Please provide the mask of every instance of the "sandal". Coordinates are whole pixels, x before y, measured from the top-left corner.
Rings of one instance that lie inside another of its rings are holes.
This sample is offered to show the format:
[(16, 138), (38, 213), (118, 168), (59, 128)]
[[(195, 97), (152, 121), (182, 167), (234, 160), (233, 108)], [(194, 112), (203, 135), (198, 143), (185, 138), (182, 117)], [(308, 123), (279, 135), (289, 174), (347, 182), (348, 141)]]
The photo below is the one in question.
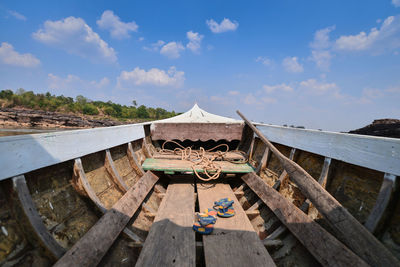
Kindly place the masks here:
[(213, 224), (209, 224), (205, 226), (202, 225), (196, 222), (196, 223), (193, 224), (193, 230), (194, 230), (199, 233), (201, 234), (205, 234), (206, 235), (211, 234), (214, 228), (214, 226)]

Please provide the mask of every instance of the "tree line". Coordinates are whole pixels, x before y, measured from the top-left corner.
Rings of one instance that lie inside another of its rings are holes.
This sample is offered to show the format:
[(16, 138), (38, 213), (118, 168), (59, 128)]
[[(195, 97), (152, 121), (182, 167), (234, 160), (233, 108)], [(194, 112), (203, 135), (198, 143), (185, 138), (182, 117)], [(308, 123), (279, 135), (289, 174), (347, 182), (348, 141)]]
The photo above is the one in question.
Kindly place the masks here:
[(154, 120), (168, 118), (180, 114), (173, 111), (169, 112), (162, 108), (154, 108), (143, 105), (138, 106), (134, 99), (131, 106), (117, 104), (110, 101), (105, 102), (101, 101), (93, 101), (79, 94), (75, 99), (61, 95), (59, 96), (53, 95), (49, 92), (44, 94), (27, 91), (21, 88), (14, 92), (11, 90), (4, 90), (0, 91), (0, 107), (13, 107), (20, 106), (33, 109), (66, 113), (70, 112), (79, 114), (107, 116), (121, 120), (134, 119), (143, 119)]

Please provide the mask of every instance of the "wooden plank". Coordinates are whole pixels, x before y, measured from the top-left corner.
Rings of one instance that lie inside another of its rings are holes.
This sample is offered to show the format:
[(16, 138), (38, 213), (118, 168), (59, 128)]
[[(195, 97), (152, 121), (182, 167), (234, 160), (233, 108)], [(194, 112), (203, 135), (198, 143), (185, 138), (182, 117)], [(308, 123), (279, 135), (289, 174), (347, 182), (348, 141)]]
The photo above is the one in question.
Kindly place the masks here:
[(200, 210), (204, 210), (207, 208), (212, 208), (214, 201), (227, 197), (231, 198), (234, 202), (233, 206), (236, 212), (235, 216), (228, 218), (218, 218), (212, 235), (203, 235), (204, 251), (206, 266), (275, 266), (275, 264), (256, 233), (246, 214), (238, 201), (234, 195), (232, 190), (229, 185), (217, 183), (213, 184), (208, 183), (206, 184), (198, 184), (197, 187)]
[[(36, 242), (39, 241), (43, 246), (51, 255), (54, 259), (58, 259), (65, 253), (65, 249), (61, 247), (49, 232), (43, 222), (39, 214), (33, 201), (26, 183), (25, 177), (21, 175), (12, 178), (14, 192), (15, 192), (24, 215), (26, 216), (29, 225), (33, 230), (34, 237)], [(18, 218), (22, 220), (24, 218)], [(36, 245), (35, 243), (32, 245)]]
[(194, 213), (194, 185), (187, 182), (171, 182), (168, 187), (166, 194), (161, 203), (158, 212), (149, 232), (138, 260), (135, 266), (195, 266), (196, 262), (196, 250), (195, 233), (192, 229)]
[[(175, 160), (161, 159), (147, 158), (142, 165), (143, 169), (146, 170), (161, 171), (165, 171), (186, 172), (193, 171), (192, 167), (193, 163), (189, 161)], [(222, 168), (222, 173), (244, 173), (253, 172), (254, 170), (248, 163), (240, 164), (235, 164), (230, 162), (224, 161), (214, 162)], [(195, 165), (197, 172), (202, 172), (204, 170)]]
[(54, 266), (93, 266), (97, 265), (134, 214), (157, 181), (158, 181), (158, 177), (151, 172), (147, 172), (144, 176), (140, 178), (138, 182), (127, 191), (118, 202), (114, 204), (112, 208), (106, 212), (92, 228), (69, 250), (65, 254)]
[[(243, 154), (233, 151), (229, 151), (224, 154), (224, 160), (245, 160), (245, 158), (243, 155)], [(158, 159), (181, 159), (181, 154), (165, 154), (158, 152), (157, 152), (153, 154), (153, 158)], [(207, 157), (211, 157), (215, 154), (212, 152), (205, 152), (205, 156)], [(221, 159), (219, 158), (215, 159), (218, 161)], [(195, 150), (198, 152), (199, 152), (199, 150)], [(194, 150), (191, 151), (194, 152)]]
[[(279, 188), (281, 184), (288, 175), (287, 171), (284, 169), (278, 179), (273, 186), (274, 189), (278, 190), (278, 188)], [(289, 159), (292, 160), (294, 159), (294, 157), (296, 150), (295, 148), (292, 148), (290, 152)]]
[(143, 176), (145, 172), (141, 166), (141, 165), (138, 160), (133, 149), (132, 144), (130, 141), (128, 144), (127, 152), (127, 156), (131, 166), (139, 176)]
[(348, 247), (369, 264), (373, 266), (380, 266), (384, 265), (391, 266), (400, 266), (400, 262), (394, 257), (384, 245), (380, 242), (362, 225), (333, 197), (310, 175), (302, 168), (297, 164), (286, 157), (253, 125), (238, 111), (238, 113), (260, 138), (270, 149), (278, 159), (285, 169), (290, 175), (291, 179), (299, 188), (302, 194), (311, 201), (316, 208), (325, 218), (329, 222), (332, 229), (340, 240), (345, 243)]
[(319, 184), (325, 188), (326, 186), (329, 170), (329, 169), (331, 162), (331, 158), (327, 157), (325, 157), (324, 162), (320, 175), (319, 180), (318, 179)]
[(270, 141), (331, 158), (371, 169), (400, 176), (400, 164), (397, 163), (400, 161), (400, 139), (393, 138), (369, 136), (353, 134), (339, 133), (314, 130), (299, 129), (295, 128), (260, 124), (258, 122), (257, 127)]
[(37, 169), (80, 157), (92, 153), (133, 141), (144, 137), (143, 123), (128, 125), (81, 130), (63, 131), (39, 134), (11, 136), (0, 138), (0, 180), (28, 172)]
[(367, 220), (364, 225), (372, 233), (375, 231), (378, 225), (381, 220), (384, 213), (393, 195), (396, 181), (396, 176), (391, 174), (385, 173), (383, 181), (381, 186), (380, 191), (375, 204)]
[[(103, 214), (107, 212), (106, 208), (98, 197), (88, 181), (84, 170), (82, 164), (80, 157), (79, 159), (75, 159), (73, 173), (73, 177), (75, 189), (81, 193), (89, 197)], [(131, 230), (128, 228), (124, 228), (123, 230), (124, 234), (125, 234), (135, 242), (142, 242), (142, 239), (138, 236)]]
[(105, 168), (110, 175), (113, 181), (117, 186), (120, 191), (124, 193), (128, 190), (129, 190), (129, 188), (120, 176), (118, 172), (115, 167), (111, 154), (109, 150), (110, 149), (106, 149), (105, 164)]
[(151, 152), (149, 148), (149, 145), (147, 139), (149, 137), (145, 136), (147, 137), (143, 138), (142, 146), (142, 150), (146, 158), (151, 158), (152, 156)]
[(261, 160), (255, 172), (258, 173), (259, 173), (267, 167), (267, 164), (270, 152), (268, 147), (266, 146)]
[(263, 180), (254, 173), (243, 175), (242, 179), (252, 189), (297, 238), (319, 262), (325, 266), (368, 266), (365, 262), (315, 222), (275, 190), (263, 182)]
[(240, 123), (153, 123), (152, 125), (151, 136), (153, 140), (178, 140), (182, 141), (186, 140), (199, 141), (197, 140), (204, 141), (213, 140), (217, 141), (223, 139), (229, 141), (236, 140), (240, 140), (243, 128), (243, 124), (239, 122)]

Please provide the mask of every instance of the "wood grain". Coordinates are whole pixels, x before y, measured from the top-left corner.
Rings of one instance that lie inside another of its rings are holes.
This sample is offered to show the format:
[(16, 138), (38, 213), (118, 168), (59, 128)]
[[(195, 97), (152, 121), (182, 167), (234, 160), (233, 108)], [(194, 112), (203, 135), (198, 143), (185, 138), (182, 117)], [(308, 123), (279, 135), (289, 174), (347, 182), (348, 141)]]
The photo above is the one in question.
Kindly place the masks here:
[[(192, 167), (193, 163), (189, 161), (176, 160), (162, 159), (147, 158), (142, 165), (144, 170), (163, 171), (187, 172), (193, 171)], [(222, 173), (244, 173), (253, 172), (254, 170), (248, 163), (240, 164), (235, 164), (230, 162), (224, 161), (219, 161), (214, 163), (217, 164), (222, 168)], [(203, 172), (203, 169), (196, 166), (196, 172)]]
[(320, 263), (325, 266), (368, 266), (365, 262), (310, 218), (294, 205), (277, 192), (276, 190), (270, 187), (259, 177), (254, 173), (243, 175), (242, 180), (252, 189), (297, 238)]
[(367, 263), (373, 266), (400, 266), (400, 262), (394, 257), (384, 245), (380, 242), (362, 225), (333, 197), (312, 177), (300, 166), (286, 157), (253, 125), (238, 111), (238, 113), (258, 136), (265, 143), (278, 159), (293, 181), (299, 188), (303, 195), (308, 198), (321, 214), (326, 218), (335, 234), (335, 236), (343, 242)]
[(208, 208), (212, 208), (214, 201), (228, 197), (235, 201), (233, 205), (236, 213), (234, 217), (228, 218), (218, 218), (212, 235), (204, 235), (203, 237), (205, 260), (207, 266), (275, 266), (275, 264), (256, 233), (252, 225), (229, 185), (217, 183), (216, 184), (206, 183), (197, 185), (198, 195), (200, 210), (204, 210)]
[(115, 240), (127, 224), (132, 216), (140, 206), (147, 195), (158, 180), (158, 177), (151, 172), (147, 172), (135, 185), (130, 188), (118, 202), (114, 204), (112, 208), (106, 212), (92, 228), (53, 266), (93, 266), (98, 264), (106, 253)]
[(116, 169), (110, 152), (109, 149), (106, 149), (105, 164), (105, 168), (110, 175), (113, 181), (117, 186), (120, 191), (124, 193), (128, 190), (129, 190), (129, 188), (121, 177)]
[(131, 165), (131, 166), (139, 176), (143, 176), (145, 172), (141, 166), (141, 165), (138, 160), (133, 149), (132, 144), (130, 141), (128, 144), (127, 152), (127, 156), (129, 161)]
[[(14, 192), (15, 192), (24, 215), (27, 219), (28, 223), (31, 228), (34, 235), (35, 241), (39, 241), (42, 246), (46, 249), (55, 260), (61, 257), (65, 253), (65, 249), (59, 245), (47, 229), (42, 220), (39, 214), (33, 201), (26, 183), (25, 177), (21, 175), (12, 178)], [(24, 218), (18, 218), (22, 220)], [(35, 242), (33, 245), (36, 246)]]
[(172, 182), (167, 189), (166, 194), (161, 203), (154, 221), (151, 227), (138, 260), (136, 266), (195, 266), (196, 260), (196, 250), (195, 233), (192, 229), (194, 218), (194, 184), (185, 182)]

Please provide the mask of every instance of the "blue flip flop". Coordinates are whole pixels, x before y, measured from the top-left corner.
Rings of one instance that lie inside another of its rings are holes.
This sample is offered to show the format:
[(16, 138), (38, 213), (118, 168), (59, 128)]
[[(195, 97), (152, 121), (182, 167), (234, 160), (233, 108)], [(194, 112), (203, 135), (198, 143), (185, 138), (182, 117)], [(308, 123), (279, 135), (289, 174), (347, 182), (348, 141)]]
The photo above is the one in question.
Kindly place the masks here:
[(216, 220), (216, 217), (208, 214), (206, 213), (197, 213), (197, 219), (199, 223), (203, 226), (205, 226), (211, 224), (215, 224)]
[(196, 223), (193, 224), (193, 230), (194, 230), (199, 233), (201, 234), (205, 234), (206, 235), (211, 234), (214, 228), (214, 226), (213, 224), (209, 224), (205, 226), (201, 225), (201, 224), (196, 222)]
[(230, 206), (235, 202), (230, 198), (223, 198), (219, 200), (214, 202), (214, 206), (220, 206), (225, 203), (226, 206)]
[(222, 208), (218, 209), (217, 214), (218, 216), (226, 218), (231, 217), (235, 215), (235, 211), (234, 211), (233, 207), (226, 208), (220, 207)]

